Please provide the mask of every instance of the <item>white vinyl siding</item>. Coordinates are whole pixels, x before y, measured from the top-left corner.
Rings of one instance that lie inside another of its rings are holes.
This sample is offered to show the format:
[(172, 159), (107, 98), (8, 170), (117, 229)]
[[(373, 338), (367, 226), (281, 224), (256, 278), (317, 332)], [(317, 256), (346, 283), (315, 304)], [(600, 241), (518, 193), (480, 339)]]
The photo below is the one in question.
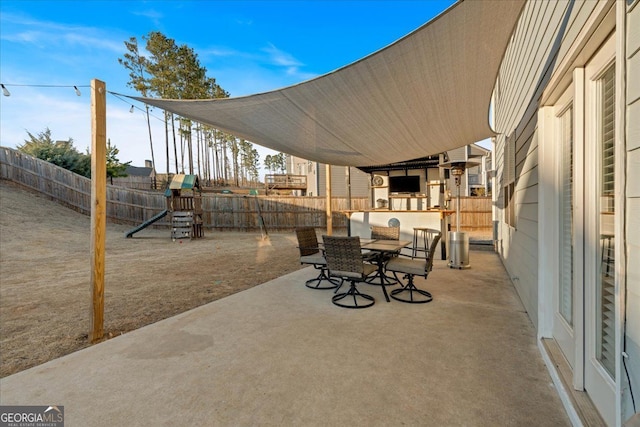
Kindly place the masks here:
[[(351, 197), (370, 197), (371, 188), (370, 185), (370, 175), (354, 167), (350, 167)], [(342, 166), (331, 166), (331, 175), (332, 197), (347, 197), (347, 192), (346, 167)], [(326, 168), (324, 164), (316, 164), (318, 184), (318, 193), (313, 196), (326, 196)]]

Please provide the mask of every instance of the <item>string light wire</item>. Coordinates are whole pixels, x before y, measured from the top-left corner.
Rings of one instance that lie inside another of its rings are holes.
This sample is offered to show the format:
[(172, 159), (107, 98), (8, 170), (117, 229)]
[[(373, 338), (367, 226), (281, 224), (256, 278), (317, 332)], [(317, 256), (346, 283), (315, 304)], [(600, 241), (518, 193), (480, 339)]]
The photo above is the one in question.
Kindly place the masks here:
[[(82, 94), (79, 88), (90, 88), (90, 85), (72, 85), (64, 84), (66, 85), (48, 84), (24, 84), (4, 83), (0, 83), (1, 88), (3, 95), (9, 97), (11, 94), (7, 87), (25, 87), (48, 88), (72, 88), (77, 96), (81, 96)], [(146, 110), (132, 104), (123, 98), (130, 98), (129, 96), (110, 91), (106, 92), (124, 102), (131, 105), (129, 110), (132, 114), (136, 108), (137, 109), (147, 114)], [(160, 118), (150, 113), (150, 116), (164, 123), (164, 118)]]
[(89, 88), (91, 85), (65, 85), (43, 84), (20, 84), (4, 83), (0, 83), (4, 97), (5, 96), (11, 96), (11, 94), (7, 88), (7, 86), (12, 87), (34, 87), (57, 88), (73, 88), (77, 96), (81, 96), (81, 92), (79, 88)]
[[(11, 93), (6, 86), (13, 87), (27, 87), (50, 88), (72, 88), (75, 92), (77, 96), (81, 96), (82, 94), (79, 88), (90, 88), (90, 85), (68, 85), (46, 84), (22, 84), (4, 83), (0, 83), (3, 95), (9, 97)], [(121, 101), (131, 105), (129, 112), (133, 113), (135, 109), (142, 111), (146, 114), (147, 110), (131, 104), (129, 100), (123, 98), (132, 98), (128, 95), (121, 94), (110, 91), (106, 91)], [(165, 119), (149, 113), (150, 117), (154, 118), (163, 123)]]
[[(129, 105), (130, 105), (129, 113), (133, 113), (136, 109), (146, 114), (148, 114), (147, 113), (146, 109), (141, 108), (135, 105), (130, 103), (131, 101), (130, 102), (131, 97), (130, 96), (110, 91), (106, 92), (113, 96), (117, 99)], [(154, 114), (149, 113), (149, 116), (154, 118), (163, 123), (165, 119), (154, 115)], [(128, 100), (124, 98), (129, 98), (129, 100)]]

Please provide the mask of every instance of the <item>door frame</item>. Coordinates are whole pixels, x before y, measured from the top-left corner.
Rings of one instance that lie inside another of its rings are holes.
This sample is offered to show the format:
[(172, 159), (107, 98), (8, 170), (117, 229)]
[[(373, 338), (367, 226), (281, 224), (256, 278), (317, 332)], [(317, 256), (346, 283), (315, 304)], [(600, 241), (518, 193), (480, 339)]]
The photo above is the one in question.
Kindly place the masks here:
[[(552, 315), (551, 336), (555, 339), (572, 369), (572, 387), (577, 390), (582, 390), (584, 385), (584, 268), (584, 211), (584, 179), (585, 175), (584, 164), (584, 68), (575, 68), (572, 83), (552, 107), (553, 113), (551, 128), (554, 143), (551, 152), (554, 178), (553, 205), (549, 210), (553, 211), (553, 237), (558, 249), (553, 251), (552, 255), (556, 260), (553, 271), (554, 278), (551, 282)], [(573, 248), (572, 259), (573, 272), (572, 281), (572, 322), (570, 326), (559, 312), (559, 294), (561, 283), (562, 267), (559, 240), (562, 228), (561, 210), (563, 206), (562, 192), (557, 190), (562, 188), (562, 145), (556, 142), (562, 141), (560, 116), (566, 112), (568, 108), (572, 109), (573, 186), (572, 191), (573, 214), (572, 223), (572, 244)]]
[[(600, 217), (598, 198), (601, 196), (598, 188), (599, 182), (594, 175), (585, 181), (585, 268), (585, 312), (585, 389), (596, 407), (607, 423), (614, 425), (617, 412), (616, 384), (619, 377), (619, 334), (615, 331), (616, 341), (615, 349), (616, 365), (612, 379), (597, 359), (595, 346), (597, 329), (596, 298), (596, 286), (598, 275), (597, 261), (600, 255), (599, 221)], [(599, 160), (597, 132), (599, 127), (598, 118), (598, 82), (603, 73), (611, 67), (618, 65), (616, 61), (615, 36), (611, 36), (585, 66), (585, 168), (598, 167)], [(623, 252), (620, 252), (620, 241), (623, 235), (619, 226), (624, 207), (618, 171), (621, 169), (620, 158), (616, 157), (614, 173), (615, 179), (614, 233), (616, 237), (614, 241), (616, 258), (615, 273), (615, 295), (619, 295), (619, 260)], [(621, 327), (618, 317), (620, 305), (616, 297), (614, 311), (616, 331)], [(618, 129), (614, 122), (614, 127), (616, 134), (615, 155), (618, 155)], [(620, 113), (616, 107), (616, 120)], [(616, 95), (618, 90), (616, 85)]]

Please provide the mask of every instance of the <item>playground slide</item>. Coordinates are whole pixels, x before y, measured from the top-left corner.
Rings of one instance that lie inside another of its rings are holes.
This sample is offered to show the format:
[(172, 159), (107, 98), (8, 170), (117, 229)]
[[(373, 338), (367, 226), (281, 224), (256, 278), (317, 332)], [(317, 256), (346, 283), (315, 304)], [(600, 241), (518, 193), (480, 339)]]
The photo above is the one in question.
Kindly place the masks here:
[(163, 210), (163, 211), (136, 227), (130, 230), (125, 234), (126, 238), (131, 238), (134, 234), (152, 224), (160, 219), (164, 217), (168, 214), (168, 210)]

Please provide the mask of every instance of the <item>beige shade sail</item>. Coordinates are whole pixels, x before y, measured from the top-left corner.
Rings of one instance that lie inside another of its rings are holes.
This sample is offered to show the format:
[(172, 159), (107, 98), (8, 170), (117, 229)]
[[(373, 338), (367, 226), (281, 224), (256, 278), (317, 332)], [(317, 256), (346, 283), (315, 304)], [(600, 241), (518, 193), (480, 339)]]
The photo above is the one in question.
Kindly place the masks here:
[(230, 133), (262, 146), (310, 160), (333, 165), (363, 166), (385, 164), (418, 158), (463, 146), (495, 135), (489, 124), (490, 100), (501, 61), (525, 0), (464, 0), (455, 4), (433, 20), (396, 42), (358, 61), (325, 75), (290, 87), (250, 96), (210, 100), (170, 100), (135, 97), (135, 99)]

